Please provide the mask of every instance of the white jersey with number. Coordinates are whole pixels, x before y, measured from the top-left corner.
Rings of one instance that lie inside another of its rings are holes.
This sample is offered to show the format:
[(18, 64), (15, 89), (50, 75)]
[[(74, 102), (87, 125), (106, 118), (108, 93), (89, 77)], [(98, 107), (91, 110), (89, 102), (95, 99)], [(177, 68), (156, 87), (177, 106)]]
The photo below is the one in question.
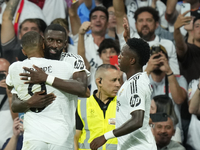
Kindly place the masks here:
[(19, 61), (12, 64), (9, 68), (9, 73), (7, 77), (6, 82), (9, 86), (13, 86), (17, 92), (20, 99), (25, 100), (29, 99), (33, 93), (43, 90), (45, 90), (49, 93), (53, 93), (56, 95), (56, 99), (42, 111), (37, 113), (30, 110), (25, 114), (24, 119), (24, 130), (25, 128), (24, 137), (24, 141), (36, 140), (61, 146), (64, 146), (69, 148), (73, 148), (73, 139), (75, 131), (75, 112), (77, 104), (77, 100), (78, 100), (77, 96), (72, 95), (57, 89), (49, 85), (45, 84), (24, 84), (24, 80), (20, 80), (19, 74), (24, 72), (23, 67), (33, 68), (33, 64), (43, 69), (46, 73), (59, 78), (66, 80), (72, 79), (73, 74), (75, 71), (74, 66), (64, 61), (50, 60), (42, 58), (31, 58), (20, 62)]
[(126, 81), (125, 81), (118, 92), (117, 96), (116, 123), (116, 128), (118, 128), (121, 126), (132, 117), (130, 113), (134, 111), (141, 110), (145, 111), (144, 115), (143, 126), (135, 131), (129, 134), (119, 137), (118, 138), (118, 150), (157, 150), (156, 144), (149, 125), (149, 119), (151, 100), (151, 88), (149, 79), (146, 72), (141, 73), (141, 72), (136, 74), (131, 77)]

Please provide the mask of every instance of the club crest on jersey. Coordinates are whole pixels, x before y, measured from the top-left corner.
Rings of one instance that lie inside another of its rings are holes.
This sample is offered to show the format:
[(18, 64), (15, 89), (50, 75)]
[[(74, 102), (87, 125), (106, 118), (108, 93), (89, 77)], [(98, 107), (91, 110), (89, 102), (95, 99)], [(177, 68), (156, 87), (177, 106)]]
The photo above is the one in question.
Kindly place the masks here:
[(141, 102), (141, 98), (136, 94), (132, 96), (130, 100), (130, 105), (131, 107), (135, 107), (139, 106)]

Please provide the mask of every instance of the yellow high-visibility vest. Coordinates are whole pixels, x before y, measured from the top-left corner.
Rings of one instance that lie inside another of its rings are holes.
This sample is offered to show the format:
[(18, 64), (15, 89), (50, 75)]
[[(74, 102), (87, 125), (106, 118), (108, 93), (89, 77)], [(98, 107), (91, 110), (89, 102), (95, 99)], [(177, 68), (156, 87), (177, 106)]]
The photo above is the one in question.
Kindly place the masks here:
[[(90, 144), (95, 138), (100, 136), (107, 132), (115, 129), (115, 125), (110, 122), (114, 117), (115, 120), (116, 112), (116, 104), (117, 102), (116, 97), (112, 100), (111, 100), (110, 104), (109, 104), (105, 114), (105, 118), (104, 119), (104, 114), (99, 105), (93, 96), (92, 94), (86, 101), (84, 100), (80, 101), (79, 99), (78, 103), (77, 112), (80, 117), (83, 124), (83, 128), (81, 134), (78, 145), (79, 145), (79, 150), (90, 150)], [(98, 150), (117, 150), (117, 138), (113, 138), (113, 139), (108, 140), (102, 147), (98, 148)]]

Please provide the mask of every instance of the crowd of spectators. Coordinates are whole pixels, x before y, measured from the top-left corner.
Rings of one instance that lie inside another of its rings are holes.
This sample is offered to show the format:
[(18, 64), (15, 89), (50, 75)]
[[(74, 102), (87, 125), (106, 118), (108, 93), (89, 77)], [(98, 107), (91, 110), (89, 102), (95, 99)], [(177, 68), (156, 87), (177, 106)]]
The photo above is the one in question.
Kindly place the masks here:
[[(22, 125), (23, 120), (19, 118), (21, 114), (13, 113), (11, 108), (12, 102), (12, 95), (5, 82), (5, 76), (7, 76), (9, 65), (17, 61), (21, 61), (27, 58), (22, 52), (21, 40), (24, 34), (30, 31), (35, 31), (43, 36), (46, 27), (52, 24), (60, 24), (66, 31), (67, 43), (64, 52), (68, 55), (78, 54), (83, 58), (86, 68), (91, 74), (88, 83), (88, 89), (90, 89), (90, 98), (80, 98), (76, 115), (76, 119), (78, 118), (77, 132), (75, 138), (76, 149), (81, 146), (77, 144), (84, 144), (83, 137), (81, 130), (85, 132), (85, 128), (82, 114), (83, 110), (81, 101), (85, 101), (92, 105), (91, 99), (96, 99), (100, 100), (100, 97), (92, 97), (98, 93), (99, 95), (99, 89), (107, 91), (102, 94), (110, 96), (108, 87), (101, 88), (102, 79), (95, 76), (97, 68), (103, 64), (110, 64), (110, 56), (120, 55), (120, 51), (129, 38), (141, 38), (147, 42), (151, 49), (151, 55), (147, 64), (143, 66), (143, 71), (148, 72), (152, 89), (153, 89), (152, 96), (151, 113), (167, 113), (167, 120), (163, 121), (159, 120), (156, 122), (150, 121), (152, 132), (155, 137), (156, 143), (159, 150), (171, 150), (176, 149), (185, 150), (196, 150), (200, 149), (200, 129), (198, 128), (200, 124), (200, 109), (199, 96), (200, 87), (199, 83), (200, 71), (200, 0), (186, 0), (182, 1), (178, 0), (80, 0), (69, 6), (69, 0), (0, 0), (0, 15), (1, 33), (0, 60), (0, 121), (1, 125), (0, 132), (0, 150), (20, 150), (23, 137), (21, 134), (23, 132)], [(126, 80), (126, 75), (119, 71), (118, 64), (111, 64), (115, 66), (114, 71), (120, 74), (120, 85)], [(185, 3), (190, 3), (191, 10), (181, 13)], [(97, 137), (93, 136), (88, 138), (90, 142)], [(51, 48), (59, 48), (59, 45), (53, 44)], [(103, 107), (104, 104), (99, 102), (97, 106)], [(101, 75), (107, 71), (103, 66), (105, 72), (101, 71)], [(158, 62), (159, 58), (163, 63)], [(190, 12), (191, 16), (186, 15)], [(116, 93), (113, 97), (115, 100)], [(112, 143), (116, 144), (116, 140)], [(98, 136), (102, 134), (97, 133)]]

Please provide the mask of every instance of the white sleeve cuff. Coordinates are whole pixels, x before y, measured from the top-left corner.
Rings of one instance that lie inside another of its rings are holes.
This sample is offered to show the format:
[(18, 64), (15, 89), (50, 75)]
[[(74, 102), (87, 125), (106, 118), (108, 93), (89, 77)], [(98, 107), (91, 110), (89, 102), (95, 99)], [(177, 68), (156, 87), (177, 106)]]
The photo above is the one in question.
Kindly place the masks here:
[(105, 139), (108, 140), (116, 137), (115, 136), (113, 133), (113, 129), (112, 131), (110, 131), (104, 134)]
[(46, 81), (47, 84), (52, 85), (54, 81), (55, 77), (54, 77), (50, 75), (48, 75)]

